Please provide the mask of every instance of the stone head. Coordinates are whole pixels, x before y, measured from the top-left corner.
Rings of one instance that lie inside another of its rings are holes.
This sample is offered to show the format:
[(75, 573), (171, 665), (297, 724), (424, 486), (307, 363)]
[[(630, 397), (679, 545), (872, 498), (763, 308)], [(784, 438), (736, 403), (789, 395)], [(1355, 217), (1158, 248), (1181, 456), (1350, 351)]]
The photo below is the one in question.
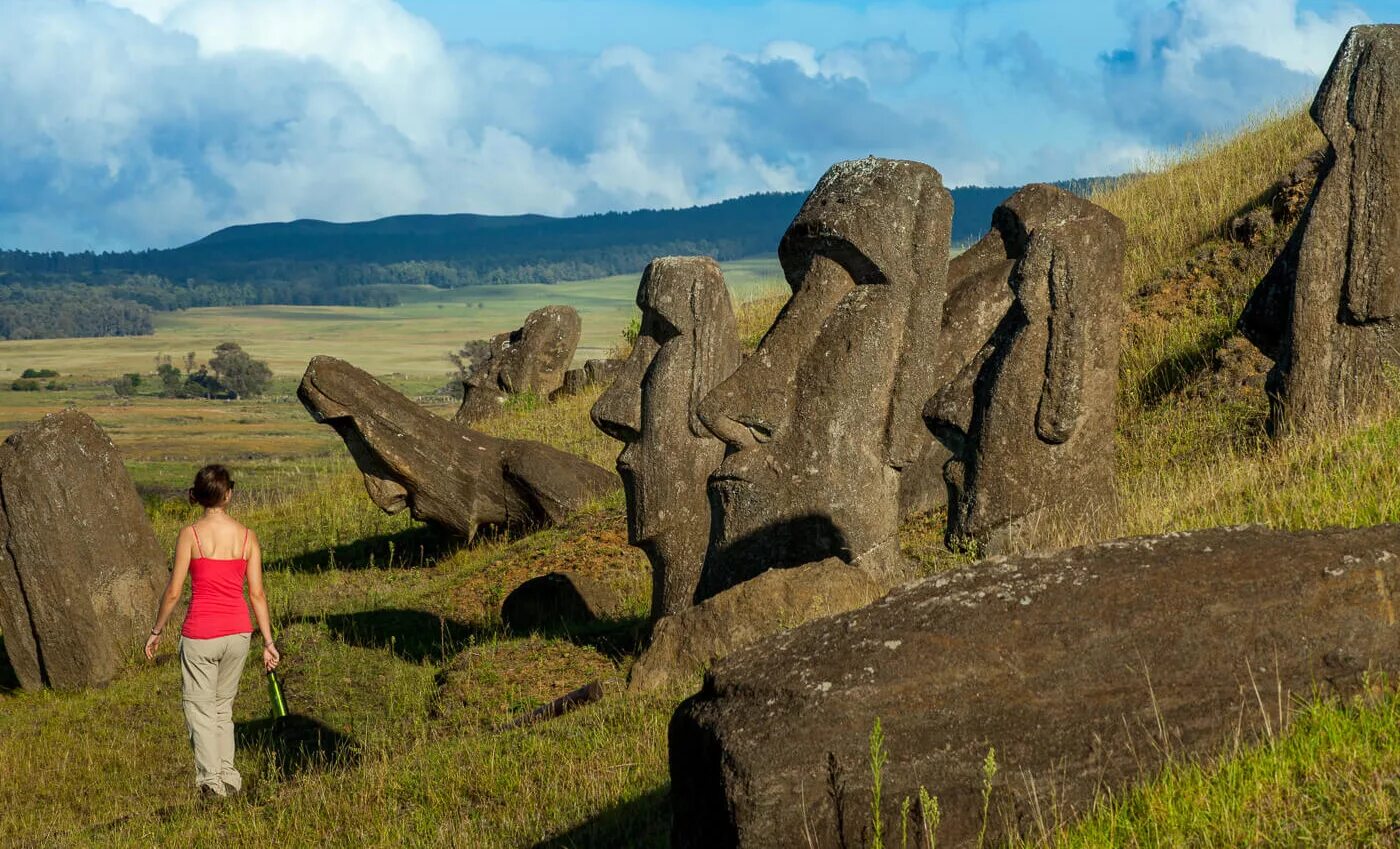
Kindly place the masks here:
[(921, 163), (870, 158), (835, 164), (817, 184), (781, 241), (778, 254), (793, 294), (753, 355), (700, 403), (700, 417), (708, 429), (727, 443), (730, 453), (709, 481), (715, 527), (700, 594), (705, 597), (769, 568), (799, 565), (835, 555), (850, 563), (878, 547), (892, 543), (897, 529), (899, 472), (927, 447), (919, 411), (934, 389), (934, 357), (945, 291), (952, 203), (937, 171)]

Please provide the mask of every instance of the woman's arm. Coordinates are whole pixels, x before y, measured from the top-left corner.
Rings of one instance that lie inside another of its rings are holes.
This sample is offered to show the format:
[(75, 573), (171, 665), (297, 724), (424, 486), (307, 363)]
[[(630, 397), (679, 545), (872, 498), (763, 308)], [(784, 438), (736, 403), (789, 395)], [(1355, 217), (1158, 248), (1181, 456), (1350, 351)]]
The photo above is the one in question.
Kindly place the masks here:
[(250, 533), (250, 547), (248, 558), (247, 574), (249, 597), (257, 624), (264, 641), (264, 666), (267, 671), (274, 670), (280, 661), (280, 655), (273, 640), (270, 623), (270, 616), (263, 579), (260, 545), (256, 535)]
[(193, 547), (193, 535), (190, 527), (181, 529), (176, 542), (174, 567), (161, 599), (156, 619), (145, 646), (145, 653), (148, 659), (153, 659), (160, 642), (160, 638), (176, 604), (178, 603), (188, 571)]

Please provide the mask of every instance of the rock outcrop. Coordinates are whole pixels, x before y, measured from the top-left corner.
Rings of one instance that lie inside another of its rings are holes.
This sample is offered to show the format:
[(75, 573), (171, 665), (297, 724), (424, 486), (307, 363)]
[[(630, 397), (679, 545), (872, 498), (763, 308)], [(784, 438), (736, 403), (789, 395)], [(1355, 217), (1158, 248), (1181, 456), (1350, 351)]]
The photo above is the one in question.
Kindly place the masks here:
[(95, 422), (84, 414), (71, 410), (49, 415), (14, 432), (0, 447), (0, 624), (6, 652), (23, 688), (51, 687), (69, 689), (104, 685), (114, 677), (124, 658), (134, 653), (154, 616), (160, 595), (169, 576), (167, 562), (116, 448)]
[[(1020, 190), (996, 211), (985, 263), (967, 286), (968, 296), (987, 308), (963, 308), (977, 326), (1003, 305), (1006, 290), (1015, 297), (980, 352), (930, 400), (924, 412), (929, 427), (953, 455), (945, 469), (950, 495), (948, 537), (953, 546), (979, 545), (988, 554), (1033, 545), (1058, 522), (1079, 522), (1112, 503), (1114, 490), (1114, 437), (1119, 341), (1125, 314), (1122, 285), (1125, 228), (1119, 219), (1091, 202), (1049, 185), (1031, 185)], [(965, 339), (969, 336), (945, 331), (944, 339)]]
[(935, 355), (945, 293), (952, 203), (937, 171), (921, 163), (872, 158), (835, 164), (814, 188), (781, 241), (778, 255), (794, 294), (750, 358), (700, 402), (699, 418), (730, 450), (708, 483), (716, 526), (696, 597), (701, 601), (766, 571), (835, 558), (867, 570), (886, 586), (907, 574), (897, 543), (901, 471), (921, 458), (929, 442), (919, 412), (936, 387)]
[(351, 364), (331, 357), (317, 357), (310, 363), (298, 390), (298, 397), (316, 421), (333, 427), (344, 441), (363, 476), (369, 496), (383, 511), (393, 514), (407, 508), (416, 520), (432, 523), (470, 539), (480, 526), (525, 527), (553, 524), (591, 500), (618, 487), (615, 475), (577, 456), (531, 441), (494, 438), (433, 414)]
[(629, 357), (614, 376), (612, 386), (596, 401), (591, 414), (596, 426), (625, 445), (616, 462), (627, 496), (629, 543), (643, 549), (653, 567), (652, 618), (679, 612), (692, 605), (707, 548), (712, 523), (706, 481), (724, 458), (725, 446), (700, 423), (696, 408), (711, 388), (730, 376), (740, 361), (737, 326), (722, 272), (715, 260), (699, 257), (669, 257), (652, 260), (642, 277), (636, 301), (642, 312), (641, 331)]
[(1291, 243), (1253, 297), (1242, 318), (1242, 331), (1276, 359), (1268, 384), (1271, 400), (1270, 431), (1276, 434), (1316, 430), (1344, 421), (1390, 388), (1387, 372), (1400, 367), (1400, 144), (1400, 25), (1357, 26), (1347, 34), (1313, 102), (1311, 115), (1329, 143), (1317, 185)]
[(501, 607), (501, 621), (515, 632), (547, 631), (594, 624), (603, 618), (616, 615), (622, 607), (622, 600), (608, 585), (582, 574), (571, 572), (553, 572), (527, 580), (506, 596)]
[(483, 362), (475, 365), (464, 387), (463, 401), (455, 417), (459, 423), (470, 424), (495, 414), (510, 394), (532, 393), (546, 399), (562, 386), (581, 334), (581, 319), (573, 307), (552, 305), (532, 311), (519, 329), (493, 337), (488, 354)]
[(1400, 525), (1354, 530), (1283, 532), (1259, 528), (1214, 530), (1118, 541), (1046, 555), (995, 559), (902, 587), (871, 606), (783, 633), (717, 663), (700, 693), (681, 705), (670, 724), (670, 755), (675, 849), (858, 846), (871, 821), (870, 733), (879, 717), (889, 758), (883, 770), (881, 814), (891, 834), (902, 802), (924, 788), (939, 801), (943, 822), (937, 846), (975, 846), (981, 824), (983, 760), (992, 748), (999, 767), (990, 795), (989, 840), (1082, 812), (1099, 789), (1115, 790), (1156, 772), (1165, 756), (1206, 757), (1279, 728), (1301, 697), (1355, 691), (1369, 670), (1400, 671), (1400, 638), (1394, 594), (1400, 583)]

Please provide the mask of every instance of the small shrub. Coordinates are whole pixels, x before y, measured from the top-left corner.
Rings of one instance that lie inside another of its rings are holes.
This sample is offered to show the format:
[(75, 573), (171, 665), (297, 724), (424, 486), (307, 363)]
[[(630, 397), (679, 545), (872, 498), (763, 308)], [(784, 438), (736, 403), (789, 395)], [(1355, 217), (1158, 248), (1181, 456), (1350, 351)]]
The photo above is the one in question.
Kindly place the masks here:
[(44, 389), (47, 391), (66, 391), (69, 387), (67, 384), (51, 380), (45, 385)]
[(40, 381), (33, 379), (26, 379), (22, 378), (14, 381), (11, 385), (12, 391), (39, 391), (41, 387)]
[(57, 371), (50, 369), (38, 369), (28, 368), (23, 371), (21, 379), (42, 379), (59, 377), (60, 375)]

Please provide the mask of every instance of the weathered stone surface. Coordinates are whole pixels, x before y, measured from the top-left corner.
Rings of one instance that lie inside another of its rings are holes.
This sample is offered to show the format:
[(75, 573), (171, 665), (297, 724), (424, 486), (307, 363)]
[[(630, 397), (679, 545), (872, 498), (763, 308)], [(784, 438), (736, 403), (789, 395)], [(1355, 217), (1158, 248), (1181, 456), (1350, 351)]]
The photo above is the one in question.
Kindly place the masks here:
[(520, 632), (555, 629), (595, 623), (602, 618), (615, 615), (622, 606), (621, 598), (610, 587), (585, 575), (569, 572), (553, 572), (527, 580), (511, 592), (502, 603), (501, 620), (511, 629)]
[(49, 415), (14, 432), (0, 447), (0, 624), (6, 651), (23, 688), (78, 688), (103, 685), (113, 678), (124, 657), (136, 650), (152, 618), (170, 571), (142, 504), (113, 444), (91, 418), (74, 410)]
[(564, 374), (561, 386), (550, 393), (548, 397), (551, 402), (559, 400), (560, 398), (579, 394), (585, 390), (589, 384), (585, 370), (581, 368), (567, 370)]
[(595, 385), (610, 384), (622, 370), (625, 360), (609, 358), (596, 358), (585, 361), (584, 369), (587, 385)]
[(858, 561), (887, 584), (906, 574), (896, 541), (901, 470), (916, 462), (928, 447), (919, 412), (936, 387), (936, 351), (945, 291), (952, 201), (937, 171), (920, 163), (872, 158), (835, 164), (812, 191), (780, 243), (779, 257), (794, 294), (753, 355), (701, 402), (698, 413), (707, 428), (729, 445), (729, 454), (709, 480), (711, 503), (717, 511), (715, 529), (696, 599), (702, 600), (766, 571), (837, 557), (848, 564)]
[(863, 571), (834, 557), (824, 561), (788, 569), (770, 570), (680, 612), (660, 619), (653, 630), (651, 644), (630, 670), (629, 689), (635, 692), (659, 689), (689, 682), (716, 660), (790, 627), (865, 606), (882, 595), (888, 588)]
[[(980, 819), (983, 758), (994, 747), (999, 768), (992, 793), (988, 838), (1029, 828), (1037, 811), (1046, 818), (1083, 812), (1097, 788), (1119, 789), (1160, 767), (1165, 750), (1182, 757), (1210, 756), (1238, 739), (1250, 740), (1315, 692), (1351, 692), (1369, 669), (1400, 671), (1400, 637), (1393, 594), (1400, 585), (1400, 525), (1349, 531), (1281, 532), (1259, 528), (1205, 531), (1107, 543), (1048, 555), (992, 560), (903, 587), (868, 607), (789, 631), (719, 662), (700, 693), (679, 707), (669, 727), (675, 849), (858, 846), (871, 818), (869, 734), (878, 716), (890, 759), (883, 771), (882, 812), (889, 835), (901, 801), (926, 786), (944, 812), (938, 846), (975, 846)], [(833, 776), (842, 802), (839, 814), (831, 794)]]
[(468, 424), (497, 413), (508, 395), (528, 392), (546, 398), (561, 387), (577, 346), (581, 331), (581, 319), (571, 306), (552, 305), (530, 312), (521, 328), (493, 337), (487, 359), (473, 368), (471, 376), (465, 384), (463, 402), (455, 417), (458, 422)]
[(1311, 431), (1343, 421), (1387, 389), (1385, 372), (1400, 365), (1400, 185), (1400, 25), (1355, 26), (1344, 40), (1313, 102), (1312, 117), (1330, 143), (1317, 186), (1288, 249), (1260, 286), (1242, 318), (1242, 331), (1277, 360), (1270, 378), (1271, 432)]
[(1094, 204), (1051, 185), (1025, 186), (997, 210), (993, 227), (1009, 250), (1005, 259), (985, 263), (989, 294), (981, 299), (993, 309), (1000, 308), (1004, 294), (995, 277), (1003, 272), (1015, 299), (980, 352), (930, 400), (924, 412), (929, 427), (954, 456), (945, 468), (950, 497), (948, 537), (954, 545), (978, 544), (991, 554), (1035, 543), (1052, 522), (1078, 522), (1112, 502), (1114, 489), (1114, 434), (1119, 342), (1125, 311), (1121, 282), (1125, 231), (1121, 220)]
[(557, 523), (571, 512), (619, 485), (615, 475), (581, 458), (533, 441), (494, 438), (433, 414), (351, 364), (328, 356), (312, 359), (298, 390), (298, 397), (316, 421), (331, 426), (341, 436), (364, 477), (368, 493), (376, 505), (391, 515), (407, 508), (416, 520), (434, 523), (470, 539), (480, 526), (524, 527)]
[(653, 569), (653, 618), (679, 612), (692, 604), (709, 538), (712, 518), (705, 483), (724, 457), (726, 446), (702, 425), (696, 413), (699, 402), (715, 386), (732, 374), (740, 359), (737, 326), (722, 273), (716, 261), (701, 257), (670, 257), (653, 260), (643, 274), (636, 300), (642, 311), (640, 333), (631, 355), (612, 377), (612, 384), (593, 406), (592, 419), (602, 431), (625, 443), (616, 463), (628, 500), (629, 542), (646, 552)]

